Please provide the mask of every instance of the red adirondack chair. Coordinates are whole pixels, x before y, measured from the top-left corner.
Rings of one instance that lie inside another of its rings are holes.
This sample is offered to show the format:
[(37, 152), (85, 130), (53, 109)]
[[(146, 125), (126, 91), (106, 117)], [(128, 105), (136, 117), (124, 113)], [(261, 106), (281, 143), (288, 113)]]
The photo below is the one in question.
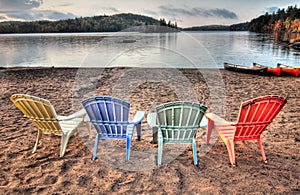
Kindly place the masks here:
[(274, 119), (287, 102), (286, 98), (284, 98), (277, 96), (263, 96), (255, 99), (249, 100), (241, 104), (239, 114), (236, 122), (229, 122), (212, 113), (207, 113), (206, 116), (208, 119), (207, 144), (209, 144), (212, 129), (214, 129), (218, 132), (220, 137), (226, 145), (229, 155), (230, 161), (233, 166), (236, 164), (235, 159), (234, 143), (238, 141), (251, 140), (257, 140), (262, 154), (263, 161), (267, 164), (267, 161), (260, 137), (262, 133), (267, 127)]

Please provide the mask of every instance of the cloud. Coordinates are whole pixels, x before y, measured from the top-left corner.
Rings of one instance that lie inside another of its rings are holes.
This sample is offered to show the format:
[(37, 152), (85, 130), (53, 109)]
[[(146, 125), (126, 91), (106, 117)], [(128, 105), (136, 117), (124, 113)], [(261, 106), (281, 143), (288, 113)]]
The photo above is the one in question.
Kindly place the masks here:
[(102, 9), (110, 11), (116, 13), (120, 13), (120, 12), (117, 8), (111, 7), (102, 7)]
[(73, 3), (64, 3), (66, 4), (61, 4), (58, 6), (65, 7), (66, 7), (74, 5)]
[(10, 18), (12, 18), (20, 20), (27, 20), (31, 21), (34, 20), (34, 16), (32, 14), (25, 12), (13, 12), (5, 14)]
[(154, 17), (158, 17), (160, 14), (159, 15), (156, 11), (148, 10), (149, 9), (144, 9), (144, 13), (151, 15)]
[(171, 15), (171, 16), (184, 15), (192, 17), (199, 17), (197, 16), (204, 17), (211, 17), (229, 19), (238, 19), (237, 15), (233, 12), (226, 9), (218, 9), (220, 8), (212, 9), (196, 8), (198, 7), (190, 9), (186, 8), (176, 8), (172, 6), (159, 6), (161, 13)]
[(0, 20), (4, 20), (8, 18), (11, 20), (31, 21), (40, 20), (61, 20), (65, 19), (76, 18), (75, 14), (70, 13), (66, 13), (55, 11), (48, 10), (40, 11), (34, 9), (40, 7), (43, 2), (42, 0), (0, 0), (0, 13), (5, 16), (1, 16)]
[(229, 11), (225, 9), (212, 9), (208, 11), (208, 14), (212, 14), (212, 16), (215, 16), (227, 19), (238, 19), (237, 15), (233, 12)]
[(42, 0), (0, 0), (0, 12), (14, 11), (27, 10), (28, 10), (39, 7), (43, 2)]
[(15, 20), (33, 21), (38, 20), (61, 20), (65, 19), (76, 18), (76, 17), (74, 14), (70, 13), (65, 13), (54, 11), (38, 11), (30, 12), (22, 11), (18, 11), (16, 12), (7, 12), (6, 15), (7, 17), (12, 18)]
[(50, 19), (51, 20), (60, 20), (69, 19), (76, 18), (77, 16), (71, 13), (65, 13), (54, 11), (48, 11), (50, 12), (46, 12), (46, 17)]

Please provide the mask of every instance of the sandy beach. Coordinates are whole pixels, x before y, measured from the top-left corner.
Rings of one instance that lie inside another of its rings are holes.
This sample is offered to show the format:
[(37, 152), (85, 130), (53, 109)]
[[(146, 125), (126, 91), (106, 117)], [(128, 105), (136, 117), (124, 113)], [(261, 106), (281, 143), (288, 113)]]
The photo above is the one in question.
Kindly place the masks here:
[[(300, 194), (300, 77), (287, 77), (259, 76), (232, 72), (224, 70), (169, 69), (115, 68), (96, 70), (86, 70), (55, 68), (37, 69), (16, 69), (0, 70), (0, 100), (1, 104), (0, 153), (0, 194), (159, 194)], [(147, 114), (153, 111), (156, 105), (170, 101), (185, 100), (198, 101), (209, 107), (208, 112), (222, 113), (227, 120), (232, 121), (236, 119), (240, 103), (246, 100), (265, 95), (275, 95), (288, 96), (287, 103), (275, 120), (262, 135), (262, 140), (268, 161), (268, 165), (263, 163), (258, 144), (254, 142), (243, 142), (235, 144), (237, 167), (231, 167), (226, 147), (221, 140), (217, 140), (210, 146), (205, 146), (205, 128), (200, 128), (197, 135), (198, 165), (193, 166), (192, 147), (183, 145), (177, 147), (167, 146), (163, 153), (163, 166), (156, 167), (157, 144), (152, 144), (152, 132), (150, 127), (147, 123)], [(52, 103), (59, 115), (68, 115), (82, 108), (81, 101), (92, 95), (99, 95), (118, 96), (127, 100), (131, 103), (131, 117), (138, 109), (146, 112), (142, 125), (142, 141), (136, 141), (136, 133), (132, 143), (130, 160), (125, 163), (125, 141), (110, 141), (100, 145), (98, 157), (95, 161), (91, 160), (94, 140), (88, 138), (86, 126), (82, 125), (69, 141), (65, 156), (60, 159), (59, 154), (61, 137), (52, 135), (44, 135), (35, 154), (31, 154), (37, 135), (37, 129), (13, 104), (8, 98), (15, 93), (29, 94), (47, 99)], [(171, 72), (168, 77), (165, 72)]]

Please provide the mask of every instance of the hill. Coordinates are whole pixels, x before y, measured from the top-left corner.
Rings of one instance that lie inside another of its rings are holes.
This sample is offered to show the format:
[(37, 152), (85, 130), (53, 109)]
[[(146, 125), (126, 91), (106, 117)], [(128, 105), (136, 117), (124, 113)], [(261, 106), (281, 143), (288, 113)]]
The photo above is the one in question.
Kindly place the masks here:
[(182, 30), (187, 31), (248, 31), (249, 29), (249, 22), (245, 22), (247, 23), (242, 23), (231, 25), (212, 25), (200, 26), (185, 28)]
[[(128, 28), (140, 26), (150, 26), (152, 25), (169, 27), (173, 29), (177, 29), (177, 24), (172, 24), (170, 20), (168, 23), (164, 20), (166, 19), (157, 20), (153, 18), (141, 15), (128, 13), (126, 14), (118, 14), (110, 16), (99, 16), (79, 18), (65, 20), (55, 21), (43, 21), (21, 22), (4, 22), (0, 23), (0, 33), (57, 33), (80, 32), (116, 32), (128, 29)], [(156, 31), (157, 29), (150, 28), (151, 31)]]

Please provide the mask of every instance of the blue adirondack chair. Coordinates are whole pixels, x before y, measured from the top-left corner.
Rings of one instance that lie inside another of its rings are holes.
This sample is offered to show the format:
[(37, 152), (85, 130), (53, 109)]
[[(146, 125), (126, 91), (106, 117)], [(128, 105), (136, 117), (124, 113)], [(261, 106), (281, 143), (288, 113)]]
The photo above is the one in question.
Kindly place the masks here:
[(128, 161), (130, 156), (130, 152), (132, 137), (133, 137), (134, 127), (136, 127), (137, 131), (137, 137), (140, 142), (141, 136), (141, 123), (144, 117), (144, 111), (137, 111), (132, 121), (129, 121), (130, 102), (125, 101), (117, 98), (106, 96), (97, 96), (86, 99), (82, 102), (85, 109), (89, 118), (88, 121), (93, 124), (97, 132), (95, 140), (94, 149), (92, 160), (96, 159), (97, 152), (99, 141), (99, 139), (111, 139), (126, 140), (126, 161)]
[(198, 165), (197, 158), (196, 139), (195, 139), (197, 131), (201, 127), (200, 123), (207, 109), (205, 105), (195, 102), (180, 101), (176, 102), (171, 102), (160, 105), (156, 107), (158, 128), (158, 166), (160, 166), (162, 162), (162, 152), (163, 144), (173, 144), (177, 143), (182, 144), (192, 144), (193, 153), (194, 165)]

